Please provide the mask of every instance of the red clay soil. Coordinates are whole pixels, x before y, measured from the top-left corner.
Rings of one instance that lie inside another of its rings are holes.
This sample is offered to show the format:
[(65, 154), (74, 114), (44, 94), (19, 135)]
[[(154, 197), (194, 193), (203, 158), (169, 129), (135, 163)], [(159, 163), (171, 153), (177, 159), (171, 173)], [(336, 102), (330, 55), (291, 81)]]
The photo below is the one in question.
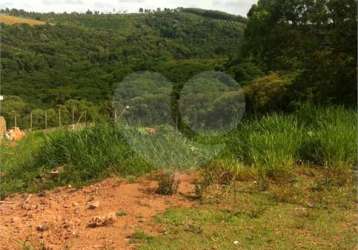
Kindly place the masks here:
[[(194, 177), (181, 173), (178, 194), (171, 196), (157, 195), (155, 191), (157, 185), (155, 181), (144, 179), (135, 183), (129, 183), (115, 178), (111, 178), (96, 184), (77, 190), (71, 187), (61, 188), (41, 194), (19, 194), (0, 202), (0, 250), (7, 250), (22, 249), (22, 243), (26, 241), (34, 247), (44, 246), (48, 249), (132, 249), (136, 247), (130, 244), (130, 237), (138, 228), (148, 233), (153, 234), (160, 232), (160, 227), (153, 222), (152, 217), (157, 214), (163, 212), (168, 208), (180, 206), (189, 206), (193, 204), (185, 197), (192, 194), (194, 187)], [(93, 228), (88, 226), (92, 220), (101, 220), (101, 218), (109, 218), (111, 223)], [(114, 215), (119, 211), (124, 212), (121, 216)]]

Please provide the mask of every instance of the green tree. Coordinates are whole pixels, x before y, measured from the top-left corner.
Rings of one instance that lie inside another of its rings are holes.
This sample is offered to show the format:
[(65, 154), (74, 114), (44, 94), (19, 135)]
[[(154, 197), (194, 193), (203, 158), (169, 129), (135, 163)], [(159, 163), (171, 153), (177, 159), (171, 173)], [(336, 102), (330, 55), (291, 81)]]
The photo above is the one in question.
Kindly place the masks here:
[(253, 5), (248, 15), (249, 19), (245, 33), (245, 41), (242, 51), (243, 58), (253, 57), (266, 72), (272, 71), (288, 71), (301, 73), (290, 89), (292, 98), (297, 99), (309, 99), (318, 103), (337, 103), (351, 105), (356, 105), (356, 66), (357, 44), (356, 32), (357, 28), (356, 17), (356, 4), (354, 0), (294, 0), (290, 1), (282, 0), (259, 0), (257, 5)]
[(29, 113), (30, 109), (29, 105), (21, 98), (17, 96), (5, 96), (4, 101), (2, 101), (1, 108), (1, 113), (5, 118), (7, 122), (7, 127), (10, 128), (15, 126), (15, 119), (16, 121), (16, 126), (22, 128), (24, 128), (26, 123), (25, 116), (28, 112)]

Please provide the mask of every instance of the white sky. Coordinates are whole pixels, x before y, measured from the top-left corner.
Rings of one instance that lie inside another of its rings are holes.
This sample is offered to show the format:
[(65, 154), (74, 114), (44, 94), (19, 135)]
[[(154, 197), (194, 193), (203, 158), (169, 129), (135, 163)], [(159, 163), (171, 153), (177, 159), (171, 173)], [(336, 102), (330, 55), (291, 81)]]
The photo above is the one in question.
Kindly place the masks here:
[(7, 8), (11, 8), (24, 9), (29, 11), (46, 12), (52, 11), (57, 12), (73, 12), (71, 11), (83, 12), (88, 10), (96, 10), (104, 12), (108, 12), (114, 9), (118, 11), (137, 12), (140, 7), (149, 9), (164, 8), (189, 7), (194, 7), (198, 8), (219, 10), (234, 14), (246, 15), (252, 4), (256, 3), (258, 0), (0, 0), (0, 9)]

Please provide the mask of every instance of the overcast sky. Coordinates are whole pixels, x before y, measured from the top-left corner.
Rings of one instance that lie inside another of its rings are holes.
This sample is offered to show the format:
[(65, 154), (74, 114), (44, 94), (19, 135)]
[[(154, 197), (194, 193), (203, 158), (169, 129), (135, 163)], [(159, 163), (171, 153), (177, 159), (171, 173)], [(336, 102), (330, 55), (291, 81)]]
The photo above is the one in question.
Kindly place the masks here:
[(69, 12), (73, 11), (82, 12), (88, 10), (98, 10), (103, 12), (107, 12), (115, 10), (120, 11), (137, 12), (140, 7), (149, 9), (164, 8), (189, 7), (194, 7), (198, 8), (219, 10), (235, 14), (239, 14), (245, 16), (252, 4), (256, 3), (258, 0), (0, 0), (0, 9), (7, 8), (12, 8), (23, 9), (31, 11), (46, 12), (52, 11), (57, 12), (62, 12), (66, 11)]

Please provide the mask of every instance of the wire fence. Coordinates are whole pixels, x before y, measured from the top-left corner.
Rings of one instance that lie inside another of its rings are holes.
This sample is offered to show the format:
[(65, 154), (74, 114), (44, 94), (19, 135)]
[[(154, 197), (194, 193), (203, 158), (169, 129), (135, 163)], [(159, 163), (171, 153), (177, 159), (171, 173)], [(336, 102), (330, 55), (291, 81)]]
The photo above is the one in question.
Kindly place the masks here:
[(63, 128), (81, 128), (85, 127), (90, 126), (98, 122), (115, 122), (118, 120), (118, 116), (115, 111), (99, 115), (98, 113), (92, 113), (88, 110), (82, 111), (78, 111), (74, 110), (70, 111), (61, 109), (56, 110), (52, 109), (46, 110), (41, 110), (37, 109), (35, 110), (31, 110), (26, 113), (9, 112), (2, 115), (5, 131), (14, 128), (18, 128), (25, 131), (29, 131), (44, 130), (50, 131), (54, 129)]

